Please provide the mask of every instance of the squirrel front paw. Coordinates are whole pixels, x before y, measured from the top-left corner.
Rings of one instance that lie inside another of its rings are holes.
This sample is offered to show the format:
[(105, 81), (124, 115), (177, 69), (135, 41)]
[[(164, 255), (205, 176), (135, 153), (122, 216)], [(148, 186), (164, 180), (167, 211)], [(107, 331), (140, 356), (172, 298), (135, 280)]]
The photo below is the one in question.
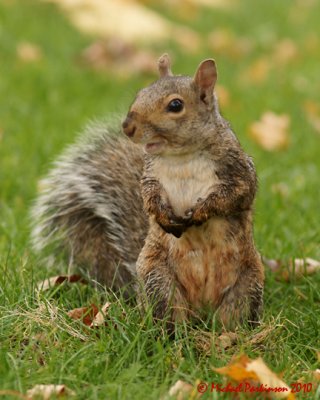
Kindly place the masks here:
[(189, 226), (192, 225), (200, 226), (201, 225), (208, 220), (209, 217), (205, 201), (201, 198), (199, 198), (195, 206), (188, 209), (185, 213), (185, 218), (188, 218), (189, 222)]
[(182, 217), (176, 216), (171, 206), (163, 204), (160, 208), (160, 212), (156, 216), (156, 220), (159, 225), (164, 231), (173, 235), (178, 238), (180, 238), (184, 231), (187, 229), (188, 225), (186, 222), (186, 218)]

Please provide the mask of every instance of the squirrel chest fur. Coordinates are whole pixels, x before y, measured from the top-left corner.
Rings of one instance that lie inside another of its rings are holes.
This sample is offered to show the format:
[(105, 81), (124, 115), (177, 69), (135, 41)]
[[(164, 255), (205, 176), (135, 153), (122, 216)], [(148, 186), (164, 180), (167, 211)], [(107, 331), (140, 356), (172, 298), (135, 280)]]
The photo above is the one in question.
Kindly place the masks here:
[(218, 182), (212, 161), (208, 160), (202, 156), (197, 154), (192, 154), (191, 157), (188, 155), (168, 157), (164, 159), (159, 157), (154, 160), (151, 173), (153, 173), (157, 178), (167, 194), (168, 200), (172, 207), (176, 215), (183, 216), (186, 210), (190, 208), (196, 203), (199, 198), (206, 198), (213, 188), (213, 185)]

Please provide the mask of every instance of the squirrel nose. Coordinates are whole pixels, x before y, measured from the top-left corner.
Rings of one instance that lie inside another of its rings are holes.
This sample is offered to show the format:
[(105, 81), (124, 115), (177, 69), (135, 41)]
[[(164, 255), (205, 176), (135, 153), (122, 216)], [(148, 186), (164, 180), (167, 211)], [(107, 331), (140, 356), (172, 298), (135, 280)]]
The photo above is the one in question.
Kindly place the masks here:
[(132, 121), (133, 120), (129, 117), (128, 116), (122, 124), (122, 127), (125, 134), (129, 137), (133, 137), (135, 133), (136, 129), (136, 127)]

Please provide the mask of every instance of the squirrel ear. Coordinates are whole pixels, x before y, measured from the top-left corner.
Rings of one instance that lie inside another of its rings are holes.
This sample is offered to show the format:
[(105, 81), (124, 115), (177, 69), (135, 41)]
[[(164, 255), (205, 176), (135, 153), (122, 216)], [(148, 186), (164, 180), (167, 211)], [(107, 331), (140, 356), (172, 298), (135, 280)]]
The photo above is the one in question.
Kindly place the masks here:
[(213, 91), (217, 78), (217, 71), (215, 61), (212, 59), (208, 59), (201, 62), (196, 72), (194, 77), (194, 81), (197, 86), (200, 90), (200, 94), (201, 100), (208, 104), (213, 97)]
[(158, 63), (158, 67), (160, 78), (168, 76), (173, 76), (173, 75), (170, 68), (171, 66), (171, 62), (168, 54), (166, 53), (159, 58)]

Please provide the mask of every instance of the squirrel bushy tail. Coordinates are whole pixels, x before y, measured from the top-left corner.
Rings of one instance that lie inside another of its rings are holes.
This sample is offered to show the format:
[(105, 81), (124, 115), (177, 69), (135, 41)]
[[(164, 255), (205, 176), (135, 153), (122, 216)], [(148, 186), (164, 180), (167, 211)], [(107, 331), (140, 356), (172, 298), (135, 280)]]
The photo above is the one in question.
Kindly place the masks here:
[(45, 253), (46, 248), (50, 249), (50, 255), (55, 254), (57, 258), (63, 255), (69, 264), (74, 264), (89, 269), (92, 276), (101, 283), (116, 290), (129, 284), (135, 274), (135, 265), (148, 229), (148, 221), (144, 212), (139, 183), (143, 168), (143, 154), (142, 149), (114, 131), (102, 122), (91, 124), (77, 143), (68, 148), (55, 163), (48, 176), (40, 182), (40, 193), (32, 209), (32, 247), (38, 252)]

